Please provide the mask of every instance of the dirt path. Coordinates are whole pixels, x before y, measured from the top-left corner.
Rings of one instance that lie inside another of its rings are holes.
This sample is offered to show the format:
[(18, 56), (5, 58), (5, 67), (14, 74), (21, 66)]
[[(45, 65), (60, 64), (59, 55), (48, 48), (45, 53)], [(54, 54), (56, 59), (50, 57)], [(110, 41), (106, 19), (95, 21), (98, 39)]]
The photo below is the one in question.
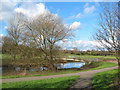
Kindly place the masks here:
[(78, 80), (80, 81), (74, 85), (74, 84), (70, 87), (73, 88), (78, 88), (83, 87), (83, 88), (89, 85), (90, 84), (89, 81), (90, 81), (89, 78), (90, 80), (92, 76), (96, 73), (105, 71), (114, 69), (118, 68), (116, 65), (115, 67), (111, 67), (97, 70), (87, 71), (77, 73), (65, 74), (56, 75), (42, 76), (29, 77), (17, 78), (2, 79), (2, 83), (12, 82), (23, 81), (38, 80), (43, 79), (54, 78), (68, 76), (80, 75), (80, 78)]
[(68, 90), (73, 90), (73, 88), (78, 88), (80, 90), (91, 90), (92, 88), (92, 83), (91, 83), (93, 79), (94, 74), (92, 73), (90, 73), (86, 75), (80, 75), (80, 79), (79, 77), (74, 83), (73, 81), (72, 86), (71, 84)]
[(103, 69), (95, 70), (84, 72), (80, 74), (80, 78), (79, 78), (74, 82), (72, 84), (69, 88), (69, 90), (73, 90), (73, 88), (79, 88), (81, 90), (91, 90), (92, 88), (92, 83), (91, 83), (93, 79), (94, 74), (96, 74), (96, 73), (105, 71), (114, 69), (119, 68), (117, 66), (115, 67), (105, 68)]

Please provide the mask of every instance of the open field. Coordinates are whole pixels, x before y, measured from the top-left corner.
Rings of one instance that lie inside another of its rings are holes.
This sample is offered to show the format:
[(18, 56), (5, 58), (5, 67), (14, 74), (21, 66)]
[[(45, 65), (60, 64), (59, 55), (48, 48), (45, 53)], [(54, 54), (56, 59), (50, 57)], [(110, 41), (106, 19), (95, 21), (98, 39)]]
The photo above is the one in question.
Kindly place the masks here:
[[(114, 56), (100, 56), (86, 55), (81, 55), (69, 54), (65, 54), (62, 56), (66, 58), (70, 58), (83, 59), (89, 59), (87, 60), (91, 59), (95, 59), (106, 60), (115, 60), (117, 58)], [(13, 58), (11, 55), (5, 54), (0, 54), (0, 57), (2, 55), (2, 59), (8, 59)], [(16, 58), (19, 59), (18, 55)]]
[[(26, 76), (16, 75), (10, 75), (10, 73), (8, 73), (8, 75), (3, 74), (5, 75), (2, 77), (2, 79), (13, 78), (28, 77), (37, 76), (43, 76), (54, 75), (63, 74), (74, 73), (79, 72), (92, 70), (103, 69), (104, 68), (117, 66), (117, 64), (109, 62), (95, 62), (91, 63), (91, 66), (96, 68), (89, 68), (85, 70), (71, 69), (65, 69), (57, 71), (58, 72), (52, 71), (53, 72), (49, 71), (37, 72), (33, 71), (29, 71), (27, 75)], [(13, 74), (12, 71), (11, 73)]]
[(69, 54), (65, 54), (64, 57), (67, 58), (73, 58), (87, 60), (95, 59), (104, 60), (115, 60), (117, 58), (114, 56), (99, 56), (87, 55), (81, 55)]
[(78, 78), (81, 76), (70, 76), (68, 77), (63, 77), (55, 78), (40, 80), (26, 81), (17, 82), (9, 83), (2, 83), (2, 88), (68, 88), (70, 84)]
[(113, 88), (116, 88), (114, 87), (117, 80), (116, 77), (117, 79), (117, 73), (118, 69), (114, 69), (116, 70), (111, 70), (102, 72), (95, 74), (93, 79), (92, 84), (95, 90), (99, 90), (98, 89), (100, 90), (105, 89), (114, 90), (118, 90)]

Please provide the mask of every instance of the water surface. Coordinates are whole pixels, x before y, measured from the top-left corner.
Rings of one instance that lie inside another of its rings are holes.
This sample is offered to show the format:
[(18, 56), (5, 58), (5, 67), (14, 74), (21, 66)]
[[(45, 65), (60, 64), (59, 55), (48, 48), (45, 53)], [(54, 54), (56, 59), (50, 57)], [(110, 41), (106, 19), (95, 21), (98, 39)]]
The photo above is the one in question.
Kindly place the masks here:
[(59, 68), (79, 68), (85, 65), (85, 63), (83, 62), (70, 62), (63, 64), (64, 63), (59, 64), (61, 65), (57, 67)]

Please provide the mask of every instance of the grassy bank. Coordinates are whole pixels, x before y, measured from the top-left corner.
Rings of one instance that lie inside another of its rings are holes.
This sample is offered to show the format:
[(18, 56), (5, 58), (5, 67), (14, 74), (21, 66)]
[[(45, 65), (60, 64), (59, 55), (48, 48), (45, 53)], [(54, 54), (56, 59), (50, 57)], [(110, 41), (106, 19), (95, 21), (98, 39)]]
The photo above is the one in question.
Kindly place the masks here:
[(94, 61), (93, 66), (96, 66), (96, 68), (92, 68), (88, 70), (96, 70), (106, 68), (110, 67), (117, 66), (117, 64), (109, 62), (101, 62), (97, 63), (99, 62), (95, 62)]
[(25, 76), (15, 75), (17, 76), (3, 76), (2, 79), (13, 78), (27, 77), (38, 76), (42, 76), (55, 75), (62, 74), (75, 73), (85, 71), (91, 70), (95, 70), (109, 67), (117, 66), (117, 64), (109, 62), (94, 62), (89, 65), (96, 68), (89, 68), (86, 70), (70, 69), (68, 69), (60, 70), (56, 72), (52, 71), (54, 72), (49, 71), (37, 72), (33, 71), (27, 73), (29, 74)]
[(49, 79), (39, 80), (25, 81), (18, 82), (6, 83), (2, 83), (2, 88), (68, 88), (70, 84), (78, 78), (81, 76), (68, 76), (70, 77), (65, 77), (53, 78)]
[(96, 90), (101, 90), (105, 89), (110, 90), (118, 90), (116, 89), (115, 88), (115, 81), (117, 77), (117, 71), (118, 71), (116, 68), (115, 70), (111, 70), (102, 72), (95, 74), (95, 75), (92, 82), (93, 88)]

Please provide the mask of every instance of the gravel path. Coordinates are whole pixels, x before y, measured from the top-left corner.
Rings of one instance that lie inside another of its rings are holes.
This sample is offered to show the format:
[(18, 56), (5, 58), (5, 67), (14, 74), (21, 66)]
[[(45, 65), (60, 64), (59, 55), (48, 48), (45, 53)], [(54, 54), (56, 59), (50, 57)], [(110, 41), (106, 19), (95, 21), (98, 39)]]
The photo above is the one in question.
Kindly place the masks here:
[(70, 88), (84, 88), (88, 87), (91, 82), (92, 79), (91, 79), (95, 73), (101, 72), (109, 70), (116, 69), (119, 67), (117, 66), (114, 67), (111, 67), (97, 70), (87, 71), (77, 73), (65, 74), (56, 75), (42, 76), (36, 76), (30, 77), (16, 78), (2, 79), (2, 83), (12, 82), (23, 81), (37, 80), (44, 79), (53, 78), (62, 77), (69, 76), (80, 75), (80, 78), (77, 80), (80, 82), (74, 83), (73, 84)]

